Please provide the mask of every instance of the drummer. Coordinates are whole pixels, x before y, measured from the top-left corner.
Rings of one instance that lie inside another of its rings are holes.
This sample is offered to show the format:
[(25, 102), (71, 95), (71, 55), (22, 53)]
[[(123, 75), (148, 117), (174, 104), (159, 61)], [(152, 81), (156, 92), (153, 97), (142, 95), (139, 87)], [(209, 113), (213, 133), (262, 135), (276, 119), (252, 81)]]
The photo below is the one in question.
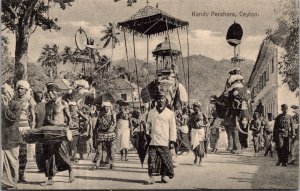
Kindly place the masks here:
[[(44, 145), (44, 151), (46, 162), (46, 169), (45, 173), (48, 180), (40, 185), (45, 186), (54, 184), (53, 178), (55, 175), (55, 170), (59, 171), (63, 171), (68, 170), (69, 172), (69, 181), (70, 183), (75, 180), (71, 164), (70, 158), (68, 154), (67, 143), (66, 141), (62, 141), (62, 142), (47, 144)], [(71, 119), (68, 104), (62, 98), (60, 94), (61, 90), (58, 85), (52, 82), (45, 84), (51, 100), (46, 104), (46, 110), (45, 125), (53, 126), (64, 125), (67, 118), (68, 125), (71, 124)]]

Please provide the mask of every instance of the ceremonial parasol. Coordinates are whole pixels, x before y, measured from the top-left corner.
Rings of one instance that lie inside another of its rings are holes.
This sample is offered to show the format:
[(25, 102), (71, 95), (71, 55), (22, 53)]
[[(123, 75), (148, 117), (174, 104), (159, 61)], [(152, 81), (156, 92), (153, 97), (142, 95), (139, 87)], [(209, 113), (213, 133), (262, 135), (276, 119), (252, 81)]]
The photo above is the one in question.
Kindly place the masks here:
[(187, 27), (189, 23), (186, 21), (181, 20), (172, 16), (165, 12), (157, 8), (147, 5), (134, 14), (134, 15), (125, 21), (121, 22), (118, 23), (118, 28), (119, 28), (124, 31), (132, 33), (133, 32), (139, 33), (141, 36), (145, 35), (149, 36), (157, 34), (165, 34), (168, 30), (172, 30), (178, 28), (182, 28)]
[(118, 95), (113, 93), (106, 93), (102, 94), (98, 96), (97, 95), (93, 102), (94, 106), (96, 104), (100, 104), (104, 102), (107, 102), (116, 103), (116, 101), (121, 100), (123, 99)]
[[(132, 16), (128, 19), (122, 22), (118, 23), (117, 27), (124, 32), (125, 47), (128, 65), (129, 65), (127, 48), (127, 44), (125, 32), (131, 33), (133, 38), (133, 49), (134, 53), (135, 69), (137, 79), (137, 84), (139, 84), (137, 65), (136, 51), (135, 44), (135, 35), (138, 35), (142, 37), (145, 36), (147, 37), (147, 63), (149, 63), (148, 57), (149, 43), (149, 37), (156, 35), (162, 35), (167, 34), (169, 39), (169, 32), (176, 29), (180, 46), (181, 47), (179, 36), (178, 29), (186, 29), (187, 35), (187, 54), (188, 72), (189, 70), (189, 55), (188, 32), (188, 27), (189, 23), (180, 19), (176, 18), (159, 9), (148, 5), (138, 11)], [(150, 137), (146, 137), (146, 132), (142, 131), (142, 128), (140, 128), (140, 132), (137, 133), (135, 139), (135, 146), (138, 152), (141, 163), (143, 164), (147, 151), (148, 146), (150, 141)], [(150, 101), (151, 97), (150, 93), (147, 88), (141, 92), (142, 96), (140, 95), (139, 85), (138, 87), (139, 101), (141, 108), (141, 97), (142, 97), (145, 102)], [(172, 49), (170, 41), (169, 41), (169, 45), (170, 49)], [(182, 61), (183, 65), (183, 57), (181, 55)], [(189, 71), (188, 73), (188, 81), (189, 79)]]

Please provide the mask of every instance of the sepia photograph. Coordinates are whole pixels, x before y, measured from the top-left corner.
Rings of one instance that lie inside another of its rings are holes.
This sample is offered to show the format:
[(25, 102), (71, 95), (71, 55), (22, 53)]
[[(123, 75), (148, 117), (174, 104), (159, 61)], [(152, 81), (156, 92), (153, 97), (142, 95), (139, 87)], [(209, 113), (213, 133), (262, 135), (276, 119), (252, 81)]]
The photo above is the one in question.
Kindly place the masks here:
[(1, 190), (182, 190), (299, 190), (299, 0), (1, 0)]

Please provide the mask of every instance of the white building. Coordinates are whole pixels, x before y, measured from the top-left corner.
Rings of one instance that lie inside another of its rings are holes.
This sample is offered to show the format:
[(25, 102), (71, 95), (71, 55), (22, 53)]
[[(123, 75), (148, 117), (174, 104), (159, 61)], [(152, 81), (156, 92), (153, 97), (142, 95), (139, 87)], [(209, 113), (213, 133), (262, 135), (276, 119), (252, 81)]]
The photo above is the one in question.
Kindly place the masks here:
[[(265, 117), (269, 112), (276, 116), (281, 112), (281, 105), (286, 103), (289, 107), (292, 105), (299, 105), (299, 99), (295, 93), (291, 92), (288, 88), (287, 84), (282, 84), (282, 76), (279, 72), (279, 65), (280, 49), (271, 42), (264, 40), (261, 45), (258, 56), (251, 74), (248, 84), (250, 88), (251, 92), (251, 97), (254, 102), (252, 107), (254, 111), (260, 100), (261, 100), (264, 107), (264, 113)], [(289, 113), (292, 114), (292, 109), (289, 109)]]
[[(129, 103), (133, 108), (134, 105), (134, 108), (139, 107), (139, 98), (138, 87), (136, 84), (132, 83), (131, 84), (128, 80), (122, 79), (117, 79), (116, 82), (116, 94), (117, 94), (125, 101)], [(139, 89), (141, 93), (142, 88), (139, 88)]]

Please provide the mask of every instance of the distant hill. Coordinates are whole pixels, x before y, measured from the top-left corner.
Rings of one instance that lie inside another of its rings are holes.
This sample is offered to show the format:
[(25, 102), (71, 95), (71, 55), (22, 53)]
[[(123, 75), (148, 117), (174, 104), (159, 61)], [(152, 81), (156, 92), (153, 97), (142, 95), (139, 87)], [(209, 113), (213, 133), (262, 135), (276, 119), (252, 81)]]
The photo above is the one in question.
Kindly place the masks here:
[[(198, 100), (205, 105), (208, 104), (208, 100), (210, 95), (219, 95), (223, 92), (225, 85), (226, 80), (228, 76), (228, 72), (234, 67), (229, 60), (224, 59), (219, 61), (213, 59), (202, 55), (192, 55), (189, 57), (190, 69), (190, 99), (194, 99)], [(148, 64), (148, 65), (141, 60), (137, 60), (138, 74), (139, 78), (139, 82), (140, 87), (145, 87), (146, 83), (145, 73), (147, 68), (149, 75), (150, 80), (154, 79), (155, 71), (155, 64), (153, 63)], [(254, 61), (250, 60), (246, 60), (245, 62), (241, 63), (239, 67), (240, 67), (244, 78), (244, 82), (247, 83), (249, 77), (252, 71), (254, 65)], [(184, 78), (183, 67), (180, 59), (178, 64), (179, 70), (179, 78), (180, 82), (184, 85)], [(121, 66), (127, 68), (127, 60), (120, 60), (118, 61), (114, 61), (114, 66)], [(134, 65), (134, 61), (132, 58), (129, 62), (131, 72), (135, 71)], [(187, 60), (188, 59), (184, 58), (184, 63), (185, 67), (186, 77), (187, 79)]]
[[(234, 66), (232, 65), (230, 60), (223, 59), (218, 61), (208, 57), (201, 55), (192, 55), (189, 57), (190, 69), (190, 99), (194, 100), (198, 100), (205, 105), (207, 105), (209, 101), (208, 100), (210, 95), (215, 95), (219, 96), (223, 92), (228, 73)], [(137, 60), (137, 64), (139, 81), (139, 86), (143, 88), (155, 78), (155, 63), (150, 63), (148, 64), (141, 60)], [(244, 78), (244, 82), (247, 83), (249, 77), (252, 71), (255, 62), (251, 60), (247, 60), (240, 64), (240, 67)], [(62, 63), (59, 67), (59, 71), (70, 71), (71, 67), (79, 73), (81, 69), (81, 64), (73, 68), (71, 64), (62, 65)], [(179, 80), (184, 86), (184, 73), (182, 64), (180, 59), (177, 64), (179, 69)], [(126, 60), (120, 60), (112, 62), (115, 67), (123, 67), (127, 70), (128, 65)], [(134, 60), (130, 58), (129, 63), (129, 71), (135, 75), (135, 71)], [(186, 77), (187, 77), (187, 59), (185, 56), (184, 61)], [(134, 83), (136, 83), (136, 78), (134, 78)]]

